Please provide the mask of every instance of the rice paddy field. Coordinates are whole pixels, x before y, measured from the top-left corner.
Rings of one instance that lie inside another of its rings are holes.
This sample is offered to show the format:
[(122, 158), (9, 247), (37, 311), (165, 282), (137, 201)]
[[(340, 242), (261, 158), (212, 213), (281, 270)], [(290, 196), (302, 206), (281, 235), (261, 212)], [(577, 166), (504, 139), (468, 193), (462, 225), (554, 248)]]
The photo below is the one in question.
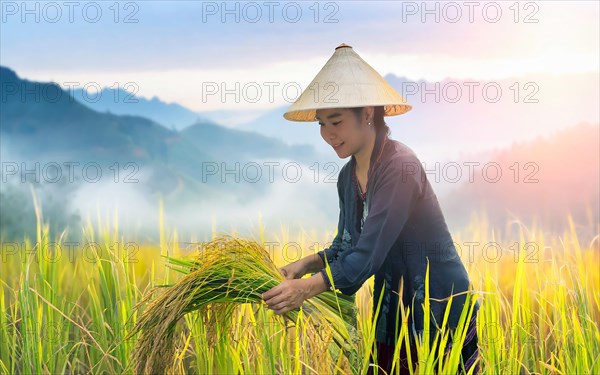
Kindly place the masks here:
[[(153, 373), (142, 364), (152, 355), (167, 361), (155, 372), (206, 374), (354, 374), (365, 373), (374, 337), (372, 318), (372, 279), (356, 294), (356, 320), (352, 329), (340, 330), (334, 318), (322, 320), (306, 309), (285, 318), (275, 315), (254, 297), (254, 303), (221, 304), (212, 302), (200, 309), (181, 310), (181, 319), (168, 317), (169, 298), (180, 296), (174, 292), (163, 294), (164, 304), (153, 310), (161, 316), (159, 324), (169, 318), (170, 343), (160, 346), (163, 338), (149, 335), (139, 325), (157, 295), (169, 290), (165, 285), (174, 285), (188, 277), (195, 251), (189, 240), (178, 238), (176, 229), (159, 225), (161, 244), (140, 244), (126, 241), (116, 219), (81, 228), (85, 241), (75, 243), (63, 238), (48, 238), (45, 225), (39, 222), (37, 238), (2, 243), (0, 306), (0, 374), (112, 374)], [(481, 303), (478, 322), (481, 372), (487, 374), (600, 374), (600, 262), (598, 237), (584, 241), (578, 237), (578, 227), (566, 216), (570, 228), (563, 233), (551, 234), (542, 229), (509, 222), (504, 228), (491, 228), (483, 217), (476, 217), (467, 229), (453, 235)], [(283, 229), (278, 233), (267, 233), (261, 228), (253, 241), (265, 248), (274, 265), (280, 266), (321, 249), (336, 233), (304, 233), (293, 238)], [(424, 340), (419, 347), (419, 367), (413, 373), (453, 373), (460, 366), (455, 352), (446, 357), (438, 356), (440, 349)], [(140, 351), (140, 342), (156, 346), (149, 352)], [(403, 324), (400, 335), (407, 339), (408, 332)], [(293, 251), (283, 248), (290, 243), (295, 243)], [(242, 269), (246, 258), (242, 257), (237, 262)], [(227, 292), (219, 297), (234, 298)], [(212, 239), (222, 238), (215, 232)]]

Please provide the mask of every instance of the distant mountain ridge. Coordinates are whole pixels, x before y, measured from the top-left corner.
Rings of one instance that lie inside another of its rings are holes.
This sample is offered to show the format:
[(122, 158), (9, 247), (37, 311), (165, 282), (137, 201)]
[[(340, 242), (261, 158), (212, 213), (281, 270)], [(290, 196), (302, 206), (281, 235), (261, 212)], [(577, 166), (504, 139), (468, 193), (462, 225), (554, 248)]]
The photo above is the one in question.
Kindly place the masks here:
[[(129, 115), (119, 116), (108, 113), (98, 113), (72, 99), (70, 95), (56, 84), (36, 82), (21, 79), (10, 69), (0, 67), (0, 81), (2, 85), (3, 108), (1, 115), (0, 130), (4, 135), (21, 142), (21, 153), (32, 156), (40, 154), (75, 156), (87, 156), (101, 160), (105, 158), (124, 158), (138, 161), (160, 159), (166, 156), (168, 144), (165, 140), (178, 138), (177, 134), (152, 121), (142, 117)], [(208, 155), (199, 154), (201, 158), (209, 158)]]
[[(202, 180), (202, 163), (209, 162), (235, 161), (243, 163), (258, 158), (280, 158), (298, 160), (314, 160), (316, 156), (310, 145), (289, 147), (279, 140), (255, 133), (226, 128), (213, 123), (196, 122), (186, 131), (181, 132), (169, 129), (154, 121), (139, 116), (97, 112), (75, 100), (55, 83), (40, 83), (19, 78), (15, 72), (5, 67), (0, 67), (0, 79), (3, 103), (0, 118), (0, 133), (4, 139), (10, 139), (10, 149), (15, 150), (19, 158), (35, 160), (91, 160), (101, 163), (134, 162), (157, 171), (153, 180), (160, 191), (167, 192), (176, 187), (181, 179), (199, 181), (203, 190), (212, 184)], [(261, 189), (260, 184), (223, 186), (219, 183), (218, 192), (242, 189)], [(37, 97), (26, 93), (39, 92)]]
[[(179, 210), (187, 208), (192, 219), (198, 210), (205, 213), (205, 203), (212, 200), (217, 208), (228, 207), (224, 214), (244, 220), (245, 211), (239, 211), (249, 202), (261, 197), (260, 205), (275, 199), (286, 212), (288, 202), (299, 203), (300, 191), (306, 191), (305, 199), (329, 199), (327, 186), (315, 183), (269, 186), (265, 183), (238, 183), (229, 178), (225, 184), (219, 178), (204, 180), (204, 163), (222, 164), (244, 163), (286, 159), (310, 165), (315, 161), (340, 161), (321, 137), (317, 123), (291, 123), (282, 117), (288, 106), (276, 108), (249, 122), (232, 128), (196, 118), (185, 129), (177, 130), (143, 116), (94, 110), (76, 100), (55, 83), (36, 82), (22, 79), (11, 69), (0, 67), (0, 79), (2, 107), (0, 114), (0, 154), (3, 162), (56, 161), (94, 162), (108, 166), (133, 162), (142, 169), (144, 178), (136, 187), (155, 203), (159, 195), (174, 211), (173, 216), (180, 216)], [(488, 104), (481, 107), (462, 104), (410, 101), (415, 107), (406, 115), (386, 118), (394, 137), (413, 148), (423, 162), (452, 161), (478, 161), (499, 163), (505, 173), (501, 182), (492, 184), (479, 180), (463, 186), (449, 184), (455, 190), (440, 197), (446, 214), (458, 225), (475, 209), (486, 206), (495, 222), (501, 224), (512, 215), (523, 218), (540, 216), (552, 227), (563, 223), (569, 210), (578, 222), (598, 221), (599, 126), (597, 122), (573, 121), (578, 116), (589, 118), (597, 92), (591, 90), (580, 100), (565, 96), (563, 111), (540, 111), (536, 106), (512, 103)], [(531, 170), (525, 163), (534, 162), (539, 165), (539, 183), (529, 184), (511, 182), (514, 162), (519, 162), (520, 177), (524, 178)], [(327, 203), (314, 201), (294, 208), (299, 211), (323, 213)], [(529, 137), (545, 128), (548, 138), (515, 143), (516, 135)], [(407, 81), (403, 78), (385, 76), (394, 86), (401, 87)], [(560, 107), (550, 96), (548, 102), (538, 104)], [(306, 178), (312, 178), (313, 169), (307, 169)], [(146, 104), (166, 104), (157, 99)], [(570, 124), (584, 122), (578, 126), (564, 128)], [(576, 75), (578, 81), (588, 75)], [(323, 170), (324, 163), (316, 168)]]
[[(485, 209), (492, 224), (501, 226), (509, 220), (519, 219), (531, 224), (532, 220), (547, 230), (561, 231), (567, 229), (567, 215), (571, 215), (576, 223), (582, 224), (588, 229), (594, 229), (594, 223), (600, 222), (600, 124), (581, 123), (526, 142), (515, 142), (509, 147), (495, 150), (483, 156), (487, 161), (482, 162), (474, 168), (471, 181), (461, 185), (448, 195), (445, 206), (448, 212), (459, 222), (467, 223), (473, 210)], [(586, 233), (586, 238), (590, 239), (598, 233)], [(468, 161), (477, 161), (477, 156), (473, 155)]]
[[(93, 91), (89, 92), (82, 88), (79, 88), (72, 91), (74, 99), (94, 110), (101, 112), (108, 112), (119, 115), (135, 115), (148, 118), (172, 130), (181, 130), (195, 123), (202, 122), (212, 122), (208, 118), (176, 103), (166, 103), (155, 96), (151, 99), (147, 99), (136, 95), (122, 88), (103, 88), (98, 92)], [(135, 88), (135, 86), (125, 86), (131, 88)]]
[[(161, 100), (156, 96), (149, 100), (138, 96), (121, 88), (116, 89), (104, 88), (99, 92), (88, 93), (82, 88), (73, 90), (73, 98), (85, 106), (100, 112), (108, 112), (119, 115), (131, 115), (149, 118), (171, 130), (180, 132), (184, 136), (189, 138), (196, 146), (221, 160), (239, 160), (245, 157), (274, 158), (274, 157), (291, 158), (298, 161), (314, 162), (315, 151), (312, 145), (302, 141), (303, 137), (288, 139), (282, 139), (275, 134), (270, 136), (262, 132), (260, 126), (256, 129), (249, 127), (238, 129), (232, 126), (224, 126), (212, 119), (210, 114), (214, 112), (214, 116), (227, 118), (229, 112), (235, 113), (237, 111), (208, 111), (208, 115), (198, 113), (176, 103), (167, 103)], [(228, 140), (225, 145), (221, 140)], [(304, 140), (311, 141), (310, 137)], [(296, 129), (301, 131), (307, 129)]]
[[(258, 159), (289, 158), (298, 162), (302, 162), (309, 164), (315, 161), (315, 153), (313, 147), (305, 144), (293, 145), (288, 145), (275, 138), (262, 135), (257, 133), (228, 128), (214, 124), (208, 123), (197, 123), (185, 129), (181, 132), (182, 136), (191, 141), (196, 147), (209, 153), (219, 160), (233, 162), (243, 160)], [(225, 138), (228, 142), (222, 142)], [(240, 145), (245, 145), (241, 149)]]
[[(335, 190), (306, 181), (312, 176), (305, 175), (299, 183), (285, 181), (281, 166), (276, 169), (273, 181), (268, 170), (258, 171), (263, 176), (257, 180), (244, 174), (246, 165), (256, 166), (267, 160), (278, 165), (280, 160), (313, 165), (320, 157), (311, 145), (289, 145), (283, 141), (253, 132), (227, 128), (211, 122), (193, 121), (185, 130), (177, 131), (145, 117), (128, 114), (118, 115), (110, 111), (98, 112), (77, 101), (58, 85), (51, 82), (38, 82), (22, 79), (11, 69), (0, 66), (0, 81), (2, 104), (0, 115), (0, 157), (3, 163), (22, 170), (18, 174), (3, 170), (0, 192), (0, 238), (19, 239), (26, 235), (35, 237), (36, 219), (32, 203), (30, 187), (35, 189), (44, 210), (43, 220), (51, 223), (51, 236), (58, 235), (69, 226), (75, 235), (81, 231), (80, 219), (99, 209), (119, 211), (119, 220), (125, 230), (145, 236), (155, 237), (155, 216), (159, 211), (159, 202), (163, 202), (165, 220), (178, 223), (179, 234), (193, 235), (210, 231), (210, 218), (217, 212), (231, 222), (244, 223), (266, 204), (275, 200), (277, 208), (285, 211), (288, 204), (301, 200), (300, 195), (312, 189), (315, 197), (303, 207), (300, 214), (313, 217), (318, 214), (322, 224), (325, 213), (335, 216), (336, 205), (324, 207), (323, 200), (335, 195)], [(83, 165), (99, 166), (102, 176), (101, 180), (86, 179), (82, 172)], [(75, 164), (75, 181), (65, 181), (71, 178), (67, 167), (63, 167), (58, 181), (50, 181), (57, 166), (62, 166)], [(21, 180), (26, 173), (30, 173), (26, 181)], [(277, 222), (278, 218), (269, 218), (270, 223)], [(48, 174), (45, 166), (53, 166)]]

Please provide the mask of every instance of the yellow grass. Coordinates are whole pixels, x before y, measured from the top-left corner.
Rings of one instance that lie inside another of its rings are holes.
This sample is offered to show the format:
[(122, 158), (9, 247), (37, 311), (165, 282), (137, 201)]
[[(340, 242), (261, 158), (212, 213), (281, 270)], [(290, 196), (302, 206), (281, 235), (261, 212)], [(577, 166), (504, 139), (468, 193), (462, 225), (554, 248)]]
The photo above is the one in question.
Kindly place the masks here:
[[(175, 230), (160, 226), (161, 244), (130, 244), (123, 240), (116, 219), (95, 228), (83, 227), (86, 241), (70, 249), (63, 238), (47, 239), (47, 228), (41, 222), (37, 238), (16, 243), (2, 242), (0, 308), (0, 373), (132, 373), (131, 358), (136, 338), (125, 340), (138, 318), (135, 306), (152, 286), (175, 282), (183, 276), (166, 268), (162, 256), (183, 257), (191, 250), (181, 246)], [(507, 223), (506, 228), (490, 228), (484, 218), (476, 218), (467, 230), (453, 235), (481, 302), (478, 323), (482, 373), (567, 374), (600, 373), (600, 254), (597, 238), (582, 244), (577, 235), (577, 228), (567, 216), (570, 229), (563, 233), (547, 234), (540, 228), (528, 228), (518, 223)], [(296, 322), (281, 320), (263, 305), (247, 304), (235, 309), (227, 326), (211, 325), (211, 312), (189, 314), (177, 325), (173, 366), (179, 373), (276, 373), (295, 374), (356, 373), (365, 368), (352, 369), (346, 357), (332, 345), (332, 333), (325, 330), (311, 330), (301, 314)], [(256, 240), (272, 251), (275, 262), (280, 265), (319, 250), (333, 238), (334, 233), (303, 233), (293, 237), (284, 230), (274, 235), (261, 227)], [(368, 359), (372, 338), (372, 279), (357, 294), (359, 342), (355, 343), (359, 356)], [(301, 254), (289, 247), (284, 251), (284, 243), (298, 243)], [(444, 364), (429, 357), (431, 368), (440, 369)]]

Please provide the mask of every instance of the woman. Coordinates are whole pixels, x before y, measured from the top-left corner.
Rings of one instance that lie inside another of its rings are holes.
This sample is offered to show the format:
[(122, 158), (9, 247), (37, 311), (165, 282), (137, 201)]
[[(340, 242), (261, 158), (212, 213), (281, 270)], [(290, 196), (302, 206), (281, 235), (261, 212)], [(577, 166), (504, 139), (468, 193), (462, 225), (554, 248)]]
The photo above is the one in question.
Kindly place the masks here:
[[(285, 266), (281, 270), (287, 279), (262, 295), (265, 303), (279, 315), (301, 306), (303, 301), (327, 290), (336, 289), (353, 296), (368, 278), (375, 275), (373, 310), (375, 314), (381, 292), (384, 296), (376, 323), (377, 365), (386, 373), (390, 372), (396, 339), (396, 315), (399, 303), (410, 308), (409, 325), (415, 334), (424, 330), (424, 285), (426, 269), (429, 264), (429, 286), (432, 328), (442, 323), (448, 296), (453, 295), (448, 324), (451, 329), (456, 328), (470, 285), (468, 275), (458, 255), (436, 197), (419, 160), (411, 149), (402, 143), (391, 139), (383, 117), (406, 113), (412, 106), (349, 46), (342, 44), (303, 93), (283, 117), (293, 121), (318, 121), (322, 138), (330, 144), (340, 158), (352, 157), (340, 171), (337, 184), (340, 207), (338, 233), (329, 248)], [(475, 319), (480, 304), (476, 303), (462, 351), (462, 360), (467, 371), (473, 366), (478, 355)], [(406, 351), (403, 346), (400, 355), (401, 373), (408, 373)], [(332, 84), (335, 93), (331, 95), (315, 95), (314, 90), (331, 91)], [(411, 344), (413, 370), (416, 363), (416, 348)], [(330, 266), (331, 280), (325, 270), (325, 260)], [(310, 278), (301, 278), (307, 273), (314, 273)]]

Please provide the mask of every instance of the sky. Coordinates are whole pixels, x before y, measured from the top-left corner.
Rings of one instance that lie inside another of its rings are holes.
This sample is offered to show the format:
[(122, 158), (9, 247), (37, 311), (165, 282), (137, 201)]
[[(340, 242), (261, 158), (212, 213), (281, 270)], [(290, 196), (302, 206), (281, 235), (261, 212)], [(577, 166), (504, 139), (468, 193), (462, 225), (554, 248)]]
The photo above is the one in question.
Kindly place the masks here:
[[(389, 120), (395, 136), (407, 142), (424, 161), (467, 160), (467, 156), (454, 159), (459, 152), (469, 154), (497, 144), (506, 147), (512, 142), (587, 121), (598, 125), (598, 108), (600, 64), (600, 1), (500, 1), (496, 2), (348, 1), (261, 1), (257, 2), (215, 1), (0, 1), (0, 65), (11, 68), (22, 78), (44, 82), (53, 81), (66, 88), (83, 87), (91, 91), (105, 87), (125, 89), (143, 97), (175, 102), (199, 112), (231, 112), (255, 117), (288, 107), (325, 64), (339, 44), (346, 43), (383, 76), (393, 75), (395, 79), (430, 83), (457, 83), (497, 81), (504, 91), (501, 103), (489, 103), (479, 95), (476, 102), (455, 104), (445, 99), (438, 103), (412, 96), (414, 110)], [(266, 221), (277, 222), (295, 211), (305, 216), (289, 219), (313, 223), (317, 228), (334, 227), (337, 217), (337, 205), (303, 207), (294, 205), (318, 195), (335, 202), (336, 191), (330, 189), (316, 190), (303, 186), (274, 186), (268, 195), (246, 210), (217, 203), (215, 220), (227, 223), (248, 221), (263, 206)], [(97, 205), (94, 195), (107, 204), (106, 196), (119, 196), (110, 191), (82, 193), (80, 206)], [(290, 196), (300, 197), (291, 206), (283, 203)], [(136, 208), (131, 220), (139, 220), (142, 208)], [(316, 130), (311, 144), (323, 143)], [(131, 196), (126, 191), (122, 197), (131, 204)], [(515, 92), (521, 95), (520, 99), (512, 101)], [(526, 95), (533, 94), (534, 105)], [(196, 223), (200, 228), (210, 223)]]
[(348, 44), (383, 76), (389, 73), (413, 80), (439, 81), (447, 78), (480, 80), (509, 78), (542, 73), (561, 75), (599, 71), (599, 1), (480, 2), (370, 2), (348, 1), (324, 2), (237, 2), (155, 1), (39, 2), (1, 1), (0, 64), (15, 70), (22, 77), (42, 81), (54, 81), (62, 85), (121, 87), (147, 98), (157, 96), (168, 102), (177, 102), (196, 111), (267, 109), (291, 103), (310, 82), (340, 43)]

